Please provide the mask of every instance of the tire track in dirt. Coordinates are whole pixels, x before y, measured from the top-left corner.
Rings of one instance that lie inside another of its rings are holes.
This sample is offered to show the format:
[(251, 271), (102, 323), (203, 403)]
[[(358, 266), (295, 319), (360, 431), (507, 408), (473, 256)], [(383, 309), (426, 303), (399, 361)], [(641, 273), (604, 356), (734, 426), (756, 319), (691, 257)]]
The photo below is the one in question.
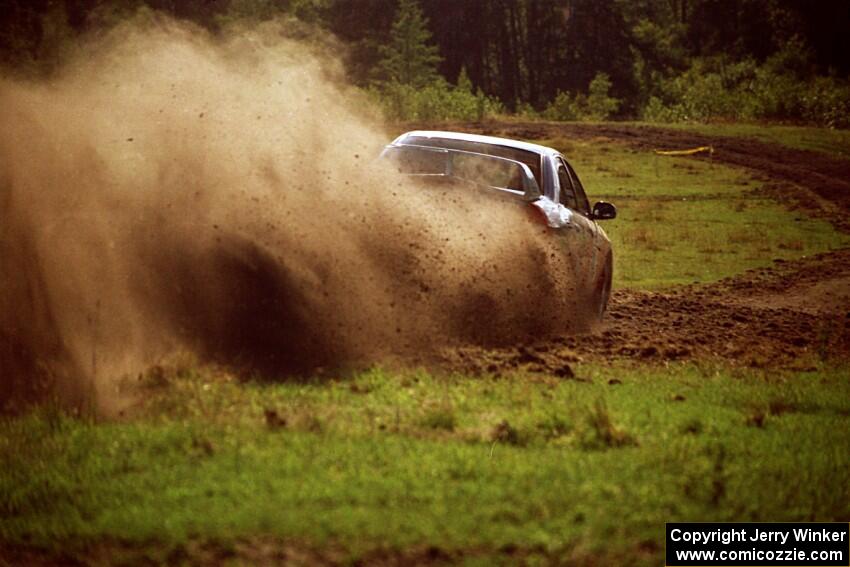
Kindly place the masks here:
[(744, 366), (808, 368), (817, 361), (847, 358), (850, 348), (850, 251), (842, 250), (791, 262), (778, 261), (771, 267), (754, 270), (710, 284), (686, 286), (665, 292), (620, 290), (615, 295), (605, 328), (600, 334), (584, 337), (564, 337), (563, 343), (588, 356), (625, 356), (653, 360), (673, 360), (693, 358), (716, 358)]
[(819, 361), (846, 361), (850, 355), (850, 250), (841, 250), (793, 262), (777, 261), (773, 267), (754, 270), (710, 284), (685, 286), (662, 292), (615, 289), (603, 327), (593, 334), (560, 336), (553, 339), (500, 349), (467, 348), (448, 351), (441, 362), (443, 367), (472, 374), (500, 374), (516, 371), (547, 374), (566, 379), (576, 378), (570, 364), (580, 360), (600, 362), (622, 359), (656, 362), (691, 360), (715, 360), (739, 366), (766, 368), (814, 369)]

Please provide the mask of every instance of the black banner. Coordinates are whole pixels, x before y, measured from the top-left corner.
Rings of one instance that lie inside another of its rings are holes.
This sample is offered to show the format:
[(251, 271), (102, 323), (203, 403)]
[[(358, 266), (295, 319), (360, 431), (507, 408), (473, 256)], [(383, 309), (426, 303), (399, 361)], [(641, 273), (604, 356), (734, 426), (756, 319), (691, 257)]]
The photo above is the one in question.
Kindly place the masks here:
[(817, 567), (850, 566), (850, 523), (666, 523), (666, 565), (670, 567), (725, 566), (810, 566)]

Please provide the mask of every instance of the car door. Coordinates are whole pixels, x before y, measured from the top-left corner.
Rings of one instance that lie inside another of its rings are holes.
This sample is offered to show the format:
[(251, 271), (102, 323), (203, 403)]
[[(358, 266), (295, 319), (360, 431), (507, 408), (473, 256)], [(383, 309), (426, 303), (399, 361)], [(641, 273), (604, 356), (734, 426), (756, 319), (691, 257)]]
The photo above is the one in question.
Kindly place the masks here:
[(590, 275), (596, 274), (599, 269), (599, 263), (602, 259), (603, 255), (603, 241), (605, 240), (596, 221), (592, 217), (592, 211), (588, 197), (579, 178), (570, 164), (565, 159), (564, 161), (571, 179), (578, 203), (580, 213), (590, 228), (592, 235), (591, 264)]
[(557, 157), (558, 203), (572, 212), (569, 223), (566, 228), (573, 233), (569, 236), (575, 243), (570, 250), (576, 255), (575, 262), (578, 280), (585, 290), (591, 289), (596, 271), (597, 251), (595, 243), (596, 237), (596, 225), (590, 218), (589, 202), (571, 167), (563, 158)]

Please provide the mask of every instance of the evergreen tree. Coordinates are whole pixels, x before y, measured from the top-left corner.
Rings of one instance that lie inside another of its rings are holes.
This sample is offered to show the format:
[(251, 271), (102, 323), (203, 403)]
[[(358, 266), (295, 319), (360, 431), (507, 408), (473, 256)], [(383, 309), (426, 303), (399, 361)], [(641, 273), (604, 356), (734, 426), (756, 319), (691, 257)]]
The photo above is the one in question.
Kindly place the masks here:
[(473, 86), (471, 81), (466, 70), (466, 67), (462, 67), (457, 80), (456, 86), (457, 90), (466, 93), (473, 93)]
[(382, 79), (388, 82), (419, 88), (431, 83), (437, 78), (437, 65), (441, 60), (436, 46), (430, 45), (431, 33), (428, 29), (426, 20), (417, 0), (400, 0), (395, 20), (390, 33), (390, 44), (381, 48), (382, 59), (377, 67)]

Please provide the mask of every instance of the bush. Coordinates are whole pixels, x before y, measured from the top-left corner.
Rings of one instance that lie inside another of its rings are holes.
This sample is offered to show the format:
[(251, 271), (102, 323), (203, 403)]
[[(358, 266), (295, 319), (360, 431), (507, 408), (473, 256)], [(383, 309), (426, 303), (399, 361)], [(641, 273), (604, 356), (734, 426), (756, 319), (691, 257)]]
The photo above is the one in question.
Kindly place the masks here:
[(529, 120), (533, 120), (539, 118), (540, 114), (536, 111), (532, 105), (526, 102), (517, 103), (514, 113), (517, 117)]
[(642, 112), (643, 119), (654, 122), (704, 121), (715, 119), (752, 120), (784, 120), (803, 121), (827, 127), (850, 127), (850, 82), (832, 77), (814, 77), (805, 74), (798, 59), (780, 52), (760, 66), (749, 60), (731, 64), (721, 62), (697, 61), (685, 72), (675, 77), (660, 82), (654, 95), (650, 96)]
[(418, 88), (393, 82), (381, 84), (370, 89), (372, 96), (377, 99), (388, 119), (395, 120), (482, 120), (489, 116), (504, 112), (504, 106), (496, 99), (485, 95), (480, 89), (473, 93), (467, 85), (456, 88), (441, 78), (424, 87)]
[(585, 119), (598, 121), (607, 119), (619, 109), (621, 102), (617, 99), (609, 96), (610, 89), (612, 85), (609, 75), (599, 72), (591, 82), (588, 89), (588, 95), (585, 101), (583, 115)]
[(698, 63), (680, 75), (661, 83), (658, 95), (651, 97), (644, 110), (644, 119), (652, 121), (703, 121), (713, 117), (725, 116), (736, 111), (736, 99), (726, 86), (728, 79), (724, 82), (724, 77), (715, 72), (709, 72)]
[(801, 113), (804, 119), (821, 125), (833, 128), (850, 128), (850, 86), (846, 82), (842, 84), (830, 77), (819, 77), (810, 83), (800, 97)]
[(676, 122), (682, 121), (682, 118), (678, 115), (679, 110), (671, 105), (667, 105), (659, 98), (655, 96), (651, 96), (643, 110), (642, 115), (643, 120), (651, 122), (657, 122), (661, 123)]
[(578, 120), (577, 106), (574, 100), (569, 93), (558, 91), (555, 98), (547, 107), (543, 112), (543, 117), (549, 120), (567, 121)]
[(604, 73), (598, 73), (589, 85), (587, 96), (581, 93), (571, 96), (567, 93), (559, 91), (554, 99), (543, 112), (543, 117), (550, 120), (569, 121), (577, 120), (600, 121), (608, 119), (619, 109), (621, 101), (608, 95), (612, 84), (608, 75)]

